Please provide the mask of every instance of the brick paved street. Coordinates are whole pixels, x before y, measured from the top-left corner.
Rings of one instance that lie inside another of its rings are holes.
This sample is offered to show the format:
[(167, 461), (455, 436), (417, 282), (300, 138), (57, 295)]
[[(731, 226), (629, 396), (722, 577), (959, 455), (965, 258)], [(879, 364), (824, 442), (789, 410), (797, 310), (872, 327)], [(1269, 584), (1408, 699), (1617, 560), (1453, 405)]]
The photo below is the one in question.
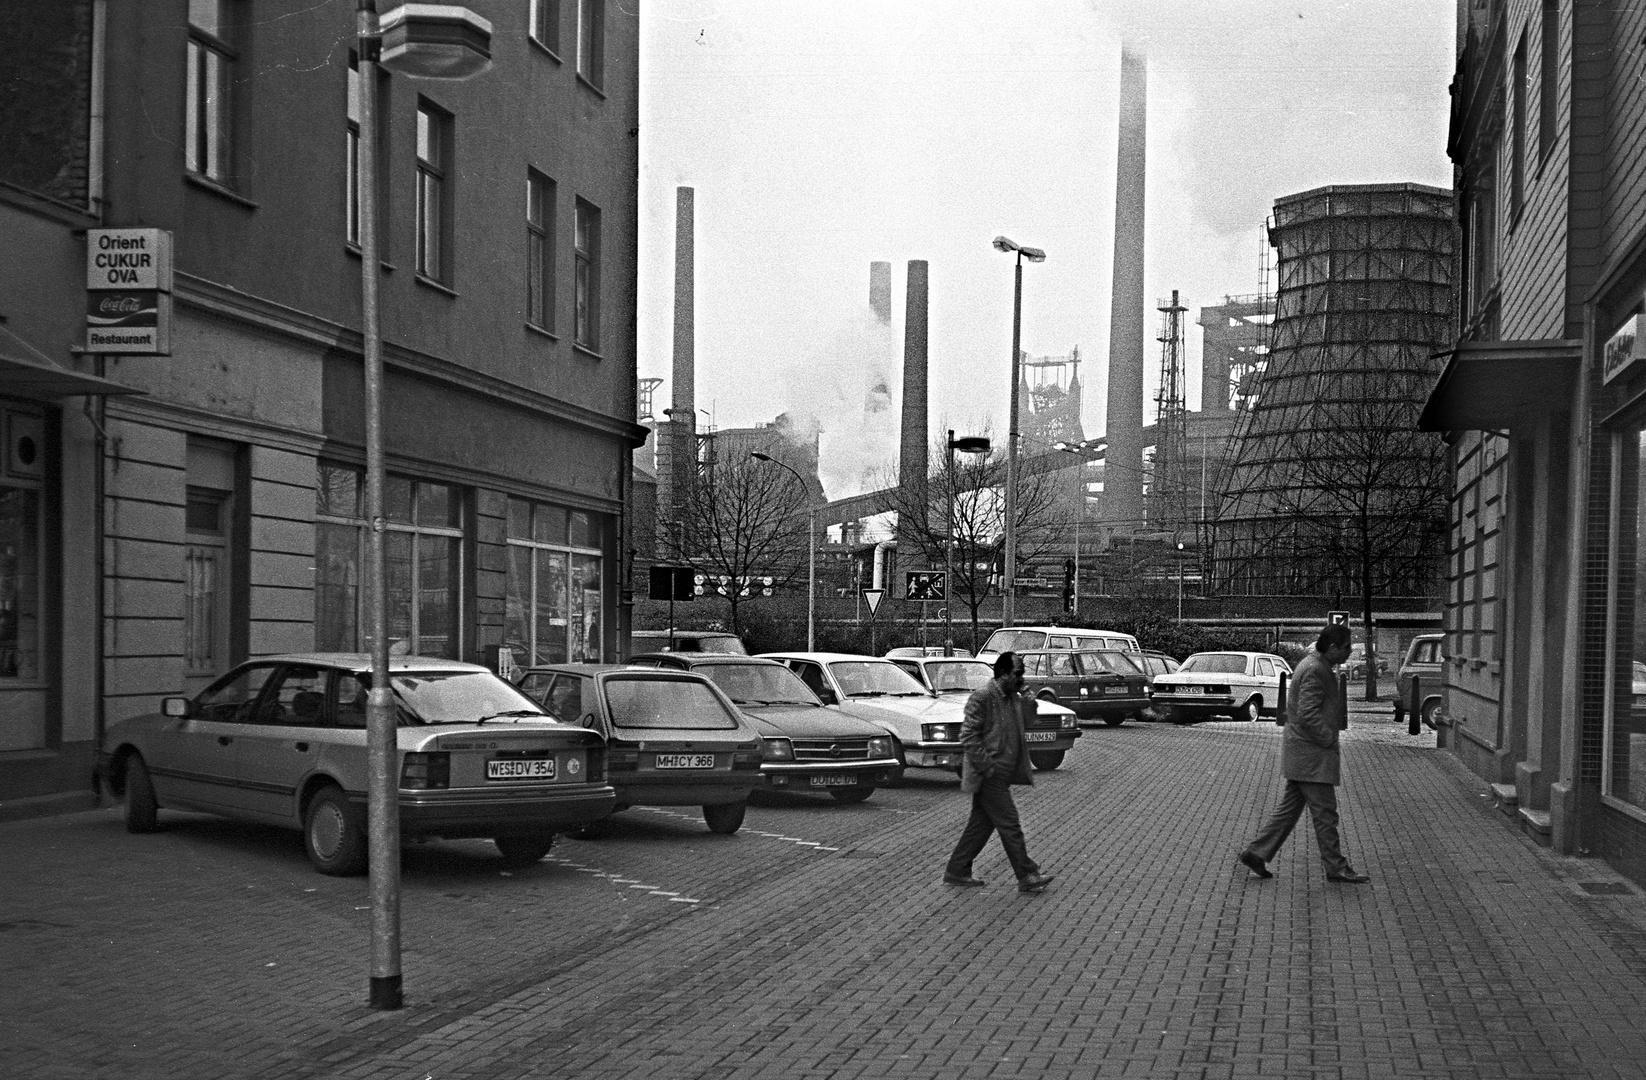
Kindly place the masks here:
[(127, 836), (114, 809), (0, 825), (0, 1075), (19, 1078), (259, 1077), (424, 1078), (1229, 1077), (1641, 1077), (1646, 1070), (1646, 898), (1598, 861), (1557, 858), (1513, 833), (1477, 781), (1432, 744), (1390, 723), (1386, 705), (1350, 731), (1342, 796), (1348, 852), (1375, 882), (1360, 888), (1325, 883), (1306, 821), (1276, 862), (1273, 881), (1250, 880), (1232, 856), (1275, 798), (1278, 729), (1266, 724), (1138, 725), (1088, 731), (1063, 768), (1020, 795), (1032, 852), (1058, 878), (1044, 896), (1019, 896), (996, 843), (977, 864), (988, 889), (945, 888), (938, 873), (968, 809), (951, 778), (926, 774), (854, 808), (802, 797), (754, 808), (737, 837), (711, 836), (692, 812), (633, 810), (601, 841), (563, 841), (536, 869), (503, 875), (487, 843), (411, 848), (406, 857), (406, 1010), (388, 1015), (365, 1010), (365, 882), (314, 876), (294, 835), (176, 814), (158, 836)]

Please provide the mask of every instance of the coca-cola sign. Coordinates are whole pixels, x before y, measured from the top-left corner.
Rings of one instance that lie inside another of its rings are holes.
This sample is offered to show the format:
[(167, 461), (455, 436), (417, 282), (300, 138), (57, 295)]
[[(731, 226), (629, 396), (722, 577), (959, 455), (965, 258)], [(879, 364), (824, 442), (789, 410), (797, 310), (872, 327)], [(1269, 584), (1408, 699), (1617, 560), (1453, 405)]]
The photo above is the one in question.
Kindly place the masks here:
[(86, 348), (87, 352), (141, 355), (170, 355), (169, 330), (171, 310), (171, 294), (152, 290), (110, 290), (87, 292), (87, 329)]
[(153, 326), (157, 325), (159, 310), (159, 293), (153, 290), (88, 292), (87, 322), (89, 326), (99, 328)]

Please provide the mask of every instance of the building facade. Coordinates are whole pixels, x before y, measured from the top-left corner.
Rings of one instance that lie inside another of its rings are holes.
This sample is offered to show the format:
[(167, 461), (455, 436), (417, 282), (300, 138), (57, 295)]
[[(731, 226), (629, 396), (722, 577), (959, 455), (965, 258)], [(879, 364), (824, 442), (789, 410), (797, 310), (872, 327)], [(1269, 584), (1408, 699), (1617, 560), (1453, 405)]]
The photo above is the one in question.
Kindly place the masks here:
[[(0, 202), (0, 310), (8, 316), (0, 394), (8, 432), (39, 432), (40, 456), (0, 482), (0, 526), (8, 535), (0, 591), (35, 597), (35, 613), (6, 619), (11, 675), (0, 670), (0, 802), (72, 798), (88, 790), (93, 748), (102, 724), (155, 708), (160, 695), (199, 690), (244, 658), (291, 650), (364, 650), (362, 607), (364, 422), (360, 322), (359, 115), (354, 2), (335, 0), (265, 19), (250, 0), (180, 0), (142, 5), (26, 0), (0, 21), (10, 56), (24, 55), (41, 22), (85, 28), (73, 51), (61, 31), (38, 63), (79, 96), (60, 110), (85, 136), (54, 147), (55, 169), (26, 131), (6, 132)], [(481, 662), (506, 645), (518, 660), (607, 659), (619, 654), (629, 455), (645, 434), (634, 421), (638, 138), (638, 21), (633, 9), (593, 0), (472, 3), (492, 25), (492, 68), (464, 82), (381, 77), (378, 138), (389, 630), (392, 650)], [(171, 235), (170, 355), (84, 355), (87, 229), (156, 228)], [(32, 393), (10, 374), (24, 362), (95, 382)], [(78, 191), (61, 186), (78, 171), (88, 178)], [(32, 712), (8, 706), (32, 693)]]

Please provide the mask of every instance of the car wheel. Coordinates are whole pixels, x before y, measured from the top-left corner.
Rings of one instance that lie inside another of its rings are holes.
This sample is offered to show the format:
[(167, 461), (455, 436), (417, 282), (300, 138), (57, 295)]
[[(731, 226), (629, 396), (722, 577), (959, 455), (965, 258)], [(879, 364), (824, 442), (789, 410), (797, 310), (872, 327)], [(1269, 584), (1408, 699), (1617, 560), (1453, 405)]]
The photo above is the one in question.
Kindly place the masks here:
[(1122, 715), (1120, 716), (1107, 716), (1103, 718), (1105, 724), (1110, 727), (1120, 727), (1124, 722), (1126, 717)]
[(1057, 769), (1063, 762), (1066, 751), (1062, 750), (1053, 750), (1049, 751), (1030, 751), (1030, 760), (1036, 770), (1049, 771)]
[(1240, 716), (1248, 722), (1256, 722), (1261, 718), (1262, 700), (1260, 696), (1254, 696), (1245, 703)]
[(731, 804), (703, 805), (702, 810), (705, 821), (712, 833), (727, 835), (737, 832), (744, 820), (747, 805), (746, 801)]
[(1056, 693), (1049, 689), (1043, 689), (1035, 695), (1038, 700), (1050, 702), (1056, 704), (1058, 699)]
[(1422, 706), (1421, 717), (1422, 723), (1431, 729), (1435, 728), (1435, 719), (1440, 710), (1441, 702), (1440, 698), (1432, 698), (1425, 701)]
[(318, 872), (332, 876), (352, 876), (365, 872), (367, 861), (367, 843), (362, 816), (339, 787), (327, 786), (318, 791), (311, 799), (304, 816), (304, 835), (306, 852), (311, 863)]
[(128, 833), (150, 833), (158, 830), (157, 812), (158, 805), (151, 778), (142, 757), (133, 754), (128, 760), (125, 767), (125, 822)]
[(861, 788), (837, 789), (832, 789), (830, 793), (837, 801), (850, 804), (861, 803), (865, 801), (873, 794), (874, 788), (870, 787), (859, 787)]
[(532, 834), (517, 834), (496, 836), (493, 841), (507, 867), (518, 869), (529, 867), (541, 860), (552, 849), (554, 833), (536, 833)]

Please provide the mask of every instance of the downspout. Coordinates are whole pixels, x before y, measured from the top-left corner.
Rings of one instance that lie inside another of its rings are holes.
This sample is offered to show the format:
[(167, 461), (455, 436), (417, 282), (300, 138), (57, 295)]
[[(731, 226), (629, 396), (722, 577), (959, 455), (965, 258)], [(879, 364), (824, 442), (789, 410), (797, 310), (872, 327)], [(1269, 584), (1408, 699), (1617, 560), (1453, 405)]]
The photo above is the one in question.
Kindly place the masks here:
[(877, 542), (873, 552), (872, 589), (883, 590), (885, 586), (887, 553), (897, 547), (897, 542), (893, 540)]
[[(94, 578), (93, 624), (96, 641), (93, 646), (93, 747), (101, 749), (106, 727), (106, 561), (106, 460), (108, 440), (106, 430), (106, 396), (94, 399), (88, 395), (84, 403), (84, 414), (94, 430), (93, 498), (94, 526), (93, 574)], [(104, 212), (105, 170), (106, 46), (107, 0), (93, 0), (92, 54), (88, 132), (88, 208), (102, 223)], [(104, 354), (96, 355), (95, 372), (100, 379), (106, 375)], [(94, 778), (94, 794), (98, 793)]]
[(88, 171), (87, 204), (90, 211), (101, 220), (104, 202), (106, 155), (104, 141), (106, 118), (106, 40), (107, 0), (92, 0), (92, 47), (90, 81), (90, 103), (88, 123)]
[(1564, 646), (1561, 667), (1560, 747), (1557, 778), (1551, 785), (1549, 803), (1551, 815), (1551, 847), (1563, 855), (1575, 855), (1584, 846), (1581, 842), (1582, 826), (1579, 795), (1581, 738), (1584, 712), (1582, 677), (1584, 618), (1587, 602), (1587, 547), (1593, 429), (1590, 355), (1597, 348), (1595, 306), (1586, 303), (1583, 310), (1584, 353), (1577, 374), (1572, 403), (1568, 451), (1570, 455), (1568, 502), (1566, 605), (1562, 630)]

